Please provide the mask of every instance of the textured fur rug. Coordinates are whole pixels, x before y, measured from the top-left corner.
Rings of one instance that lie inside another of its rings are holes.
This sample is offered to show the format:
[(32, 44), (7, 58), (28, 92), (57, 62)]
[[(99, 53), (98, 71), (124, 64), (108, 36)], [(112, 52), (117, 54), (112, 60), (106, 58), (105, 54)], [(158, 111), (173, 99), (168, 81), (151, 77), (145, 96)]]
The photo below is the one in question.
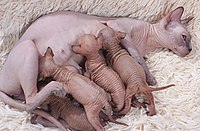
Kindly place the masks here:
[[(168, 12), (173, 9), (179, 6), (184, 6), (185, 10), (183, 17), (194, 16), (194, 19), (189, 24), (188, 28), (192, 36), (192, 44), (193, 50), (187, 57), (181, 58), (172, 53), (167, 50), (158, 50), (148, 55), (147, 63), (150, 69), (157, 81), (159, 86), (165, 85), (171, 83), (175, 83), (176, 86), (166, 90), (154, 93), (157, 115), (151, 117), (146, 115), (144, 110), (132, 109), (130, 113), (121, 119), (119, 120), (130, 125), (127, 127), (110, 123), (105, 127), (109, 131), (196, 131), (200, 130), (200, 52), (199, 54), (200, 47), (200, 0), (118, 0), (18, 0), (0, 0), (0, 63), (2, 67), (7, 55), (15, 41), (17, 41), (28, 25), (39, 17), (46, 14), (60, 10), (68, 10), (85, 13), (93, 15), (106, 16), (124, 16), (143, 20), (151, 22), (154, 22), (158, 20)], [(53, 130), (55, 131), (59, 129), (55, 128), (46, 128), (40, 125), (34, 125), (30, 123), (30, 114), (25, 112), (21, 112), (4, 104), (5, 103), (0, 102), (0, 131), (6, 131), (10, 130), (23, 131)]]

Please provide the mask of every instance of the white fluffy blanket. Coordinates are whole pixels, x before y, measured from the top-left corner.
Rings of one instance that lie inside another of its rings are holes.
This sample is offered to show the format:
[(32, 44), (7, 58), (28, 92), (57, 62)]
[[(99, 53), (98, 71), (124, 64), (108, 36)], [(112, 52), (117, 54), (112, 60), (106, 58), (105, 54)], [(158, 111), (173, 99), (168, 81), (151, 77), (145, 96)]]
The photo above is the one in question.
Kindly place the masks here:
[[(153, 116), (146, 116), (145, 111), (137, 109), (132, 109), (130, 113), (121, 119), (119, 120), (130, 125), (127, 127), (110, 123), (105, 127), (109, 131), (196, 131), (200, 130), (200, 52), (199, 54), (200, 47), (200, 0), (121, 0), (8, 0), (0, 0), (0, 56), (1, 68), (14, 42), (17, 41), (22, 34), (26, 26), (32, 21), (42, 15), (60, 10), (68, 10), (85, 13), (93, 15), (106, 16), (124, 16), (143, 20), (151, 22), (158, 20), (168, 12), (173, 9), (179, 6), (184, 6), (185, 10), (183, 17), (194, 16), (194, 18), (190, 23), (188, 28), (192, 36), (192, 44), (193, 50), (187, 57), (181, 58), (166, 50), (158, 50), (147, 56), (148, 58), (147, 63), (150, 69), (157, 81), (159, 86), (165, 85), (170, 83), (174, 83), (177, 85), (169, 89), (154, 93), (157, 115)], [(59, 130), (56, 128), (46, 128), (40, 125), (34, 125), (30, 123), (30, 114), (25, 112), (21, 112), (4, 104), (5, 103), (0, 102), (0, 130), (5, 131), (11, 130), (22, 131), (31, 130), (31, 131)]]

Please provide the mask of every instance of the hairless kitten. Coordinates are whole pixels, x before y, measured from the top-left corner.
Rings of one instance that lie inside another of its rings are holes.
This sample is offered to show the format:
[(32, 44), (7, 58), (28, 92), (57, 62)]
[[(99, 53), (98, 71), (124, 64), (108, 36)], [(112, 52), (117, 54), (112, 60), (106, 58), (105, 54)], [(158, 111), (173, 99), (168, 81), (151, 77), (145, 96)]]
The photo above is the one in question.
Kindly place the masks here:
[(112, 101), (115, 107), (115, 111), (119, 111), (123, 108), (124, 104), (125, 88), (125, 87), (119, 76), (111, 67), (107, 66), (103, 56), (100, 52), (99, 50), (102, 48), (102, 35), (98, 36), (98, 38), (91, 34), (85, 34), (87, 35), (83, 35), (79, 40), (78, 45), (74, 45), (72, 48), (74, 52), (78, 53), (84, 56), (86, 56), (87, 59), (85, 63), (86, 72), (85, 75), (89, 77), (92, 80), (98, 85), (111, 94)]
[[(50, 95), (47, 100), (43, 103), (41, 107), (48, 106), (47, 111), (61, 123), (68, 129), (86, 131), (95, 131), (94, 127), (91, 125), (86, 116), (86, 114), (83, 108), (76, 105), (66, 96), (67, 97), (59, 97), (54, 95)], [(43, 118), (39, 116), (35, 116), (33, 117), (32, 118), (32, 123), (39, 123), (43, 125), (44, 126), (54, 127), (55, 125), (46, 119)], [(105, 126), (105, 123), (104, 124)]]

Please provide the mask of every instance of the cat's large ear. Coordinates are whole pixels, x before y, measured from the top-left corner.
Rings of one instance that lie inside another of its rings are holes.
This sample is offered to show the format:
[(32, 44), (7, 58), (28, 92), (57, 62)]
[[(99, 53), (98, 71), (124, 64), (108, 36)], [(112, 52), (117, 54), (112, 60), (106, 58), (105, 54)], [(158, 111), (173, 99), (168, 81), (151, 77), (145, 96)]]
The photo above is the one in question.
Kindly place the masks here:
[(160, 22), (162, 25), (162, 26), (167, 27), (167, 26), (170, 22), (175, 21), (181, 23), (181, 19), (184, 9), (183, 7), (179, 7), (177, 8), (171, 12), (167, 14), (164, 18), (162, 18)]
[(181, 19), (181, 24), (185, 26), (186, 28), (188, 25), (188, 23), (195, 17), (189, 16), (191, 17), (186, 18), (182, 20)]

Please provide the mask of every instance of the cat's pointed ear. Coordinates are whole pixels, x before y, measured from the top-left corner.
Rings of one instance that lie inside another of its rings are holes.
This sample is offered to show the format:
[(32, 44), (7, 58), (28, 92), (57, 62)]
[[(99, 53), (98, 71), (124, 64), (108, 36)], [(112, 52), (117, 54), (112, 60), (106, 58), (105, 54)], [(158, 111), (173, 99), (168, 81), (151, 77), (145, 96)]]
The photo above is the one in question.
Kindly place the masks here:
[(54, 54), (51, 48), (49, 47), (48, 47), (44, 55), (44, 57), (53, 57), (54, 55)]
[(182, 20), (181, 19), (181, 24), (185, 26), (186, 28), (188, 25), (188, 23), (195, 17), (189, 16), (191, 17), (186, 18)]
[(168, 27), (167, 26), (170, 22), (175, 21), (181, 23), (181, 19), (184, 9), (183, 7), (179, 7), (177, 8), (171, 12), (167, 14), (164, 18), (163, 17), (160, 22), (164, 27)]
[(79, 45), (72, 45), (71, 47), (73, 52), (79, 54), (81, 54), (81, 46)]
[(117, 34), (117, 38), (120, 39), (124, 39), (126, 37), (126, 33), (124, 32), (122, 32), (118, 31)]

